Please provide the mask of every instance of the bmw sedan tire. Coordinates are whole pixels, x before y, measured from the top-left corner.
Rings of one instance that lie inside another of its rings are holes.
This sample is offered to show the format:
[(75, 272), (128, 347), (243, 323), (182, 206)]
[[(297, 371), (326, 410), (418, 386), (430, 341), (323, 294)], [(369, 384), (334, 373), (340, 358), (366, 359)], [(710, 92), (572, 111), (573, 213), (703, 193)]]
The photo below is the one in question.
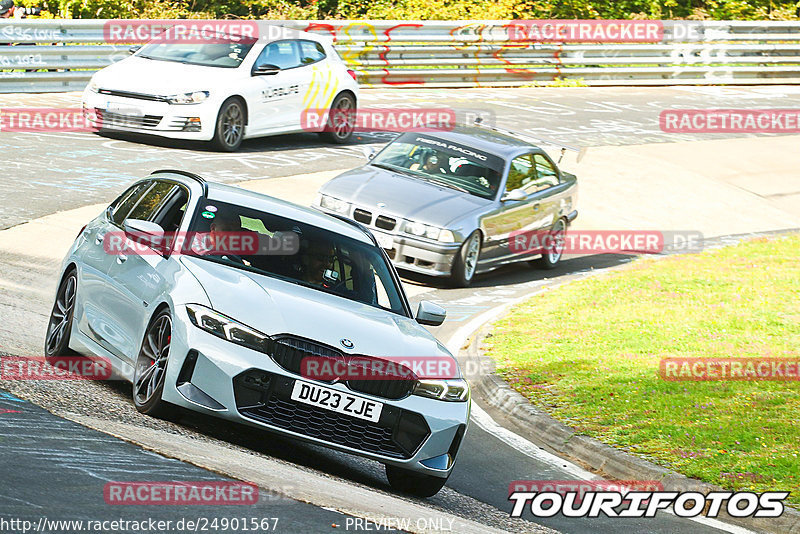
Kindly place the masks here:
[(480, 232), (476, 230), (465, 240), (460, 250), (456, 255), (452, 268), (450, 280), (452, 285), (456, 287), (466, 287), (471, 284), (476, 271), (481, 248), (481, 236)]
[(559, 219), (552, 228), (549, 235), (550, 241), (549, 245), (540, 258), (531, 262), (532, 265), (547, 270), (554, 269), (562, 258), (564, 249), (564, 237), (566, 233), (566, 224), (564, 219)]

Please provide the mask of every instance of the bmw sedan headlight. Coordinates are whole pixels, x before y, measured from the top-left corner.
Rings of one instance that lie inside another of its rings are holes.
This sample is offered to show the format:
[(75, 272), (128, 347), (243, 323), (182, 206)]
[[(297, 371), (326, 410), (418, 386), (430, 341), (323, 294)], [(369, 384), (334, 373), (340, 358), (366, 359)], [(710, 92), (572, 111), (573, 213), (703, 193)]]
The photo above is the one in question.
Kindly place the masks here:
[(210, 93), (209, 91), (196, 91), (194, 92), (172, 95), (166, 97), (166, 101), (170, 104), (195, 104), (203, 102), (209, 97)]
[(260, 352), (266, 352), (270, 337), (211, 309), (197, 304), (188, 304), (186, 308), (191, 322), (196, 326), (216, 336)]
[(351, 206), (350, 203), (325, 194), (319, 194), (318, 203), (322, 208), (342, 214), (348, 214)]
[(423, 379), (418, 381), (413, 393), (415, 395), (451, 402), (461, 402), (466, 401), (469, 395), (469, 388), (465, 380), (461, 379), (437, 380), (431, 380)]
[(414, 221), (405, 221), (403, 227), (403, 231), (407, 234), (422, 237), (447, 243), (452, 243), (456, 241), (452, 232), (448, 230)]

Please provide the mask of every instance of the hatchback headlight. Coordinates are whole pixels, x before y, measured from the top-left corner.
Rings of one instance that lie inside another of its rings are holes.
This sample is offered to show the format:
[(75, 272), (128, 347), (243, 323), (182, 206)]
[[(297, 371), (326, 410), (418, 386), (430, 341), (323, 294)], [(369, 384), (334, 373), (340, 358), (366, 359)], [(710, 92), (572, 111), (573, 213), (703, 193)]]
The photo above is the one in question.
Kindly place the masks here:
[(246, 347), (262, 352), (267, 352), (270, 337), (211, 309), (197, 304), (188, 304), (186, 308), (191, 322), (196, 326), (216, 336)]
[(196, 91), (194, 92), (172, 95), (165, 97), (167, 102), (170, 104), (195, 104), (203, 102), (209, 97), (210, 93), (209, 91)]
[(411, 221), (405, 221), (403, 228), (403, 232), (407, 234), (422, 237), (433, 240), (437, 240), (442, 242), (451, 243), (455, 241), (454, 236), (452, 232), (438, 227), (424, 224), (419, 222)]
[(451, 402), (461, 402), (466, 401), (469, 396), (469, 388), (465, 380), (461, 379), (439, 380), (428, 380), (424, 379), (418, 381), (413, 393), (415, 395)]
[(350, 203), (328, 195), (322, 194), (319, 197), (319, 205), (324, 208), (338, 213), (344, 214), (348, 214), (350, 209), (351, 205)]

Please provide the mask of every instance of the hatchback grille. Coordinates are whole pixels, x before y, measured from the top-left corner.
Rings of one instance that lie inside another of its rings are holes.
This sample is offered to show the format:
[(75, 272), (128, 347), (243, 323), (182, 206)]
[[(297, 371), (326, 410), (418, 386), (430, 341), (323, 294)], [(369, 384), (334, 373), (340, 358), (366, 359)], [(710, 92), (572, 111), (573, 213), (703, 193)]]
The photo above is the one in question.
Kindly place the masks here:
[(128, 115), (110, 112), (99, 108), (95, 108), (95, 113), (102, 126), (104, 125), (121, 126), (147, 128), (156, 128), (162, 119), (162, 116), (152, 115), (146, 115), (140, 116)]
[[(331, 347), (304, 339), (291, 336), (285, 336), (275, 339), (268, 351), (273, 360), (282, 368), (295, 374), (302, 375), (302, 360), (307, 357), (320, 358), (329, 358), (333, 360), (343, 360), (350, 366), (367, 363), (374, 361), (379, 364), (384, 364), (391, 361), (375, 357), (356, 355), (346, 355)], [(412, 393), (417, 383), (416, 377), (411, 370), (398, 364), (394, 366), (383, 366), (388, 372), (379, 375), (378, 373), (370, 374), (370, 379), (360, 380), (347, 380), (343, 382), (351, 390), (388, 399), (398, 400), (406, 397)], [(309, 379), (314, 379), (310, 377), (303, 377)]]
[(290, 396), (295, 380), (257, 370), (248, 370), (234, 378), (234, 393), (238, 410), (242, 415), (282, 429), (358, 450), (395, 458), (411, 458), (431, 433), (423, 417), (418, 414), (389, 405), (384, 405), (380, 420), (375, 423), (291, 400)]
[(103, 94), (122, 97), (141, 100), (165, 102), (168, 100), (163, 96), (147, 94), (125, 91), (105, 89), (100, 89), (96, 92)]

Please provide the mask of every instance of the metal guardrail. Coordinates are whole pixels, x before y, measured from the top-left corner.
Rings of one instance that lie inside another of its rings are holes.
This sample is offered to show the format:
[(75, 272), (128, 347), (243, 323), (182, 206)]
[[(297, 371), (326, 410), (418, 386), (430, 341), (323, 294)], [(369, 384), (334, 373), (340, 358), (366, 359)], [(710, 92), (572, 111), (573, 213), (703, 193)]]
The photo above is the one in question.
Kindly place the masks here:
[[(587, 85), (655, 85), (800, 83), (800, 22), (720, 21), (635, 21), (658, 26), (658, 38), (647, 42), (560, 42), (530, 39), (524, 31), (544, 21), (259, 21), (258, 25), (271, 24), (330, 36), (343, 59), (357, 71), (362, 86), (437, 87), (513, 86), (577, 79)], [(50, 92), (82, 90), (94, 71), (127, 57), (129, 44), (108, 44), (108, 33), (103, 30), (113, 23), (134, 23), (138, 21), (78, 20), (0, 20), (0, 92)], [(598, 25), (613, 23), (608, 21), (584, 21)], [(579, 21), (549, 21), (573, 24)]]

